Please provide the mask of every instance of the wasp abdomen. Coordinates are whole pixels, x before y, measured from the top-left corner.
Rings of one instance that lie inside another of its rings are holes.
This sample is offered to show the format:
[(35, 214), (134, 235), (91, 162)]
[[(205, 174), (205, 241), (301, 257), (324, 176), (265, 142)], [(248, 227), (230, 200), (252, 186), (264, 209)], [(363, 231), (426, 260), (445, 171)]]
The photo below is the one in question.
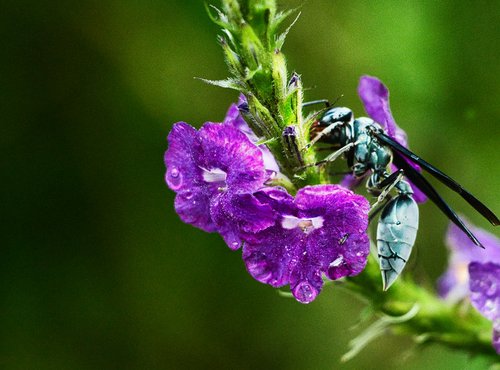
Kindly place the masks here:
[(377, 227), (377, 245), (379, 258), (380, 268), (382, 272), (383, 284), (383, 289), (387, 290), (401, 273), (409, 257), (416, 238), (418, 227), (419, 212), (417, 204), (410, 194), (400, 194), (389, 202), (384, 208)]

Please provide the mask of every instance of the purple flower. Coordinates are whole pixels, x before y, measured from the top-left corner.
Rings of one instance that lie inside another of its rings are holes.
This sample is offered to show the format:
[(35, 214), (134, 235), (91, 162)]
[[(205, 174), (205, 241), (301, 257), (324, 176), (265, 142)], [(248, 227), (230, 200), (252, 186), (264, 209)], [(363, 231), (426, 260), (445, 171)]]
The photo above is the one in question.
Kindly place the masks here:
[[(230, 247), (234, 249), (239, 246), (239, 240), (233, 231), (234, 227), (230, 224), (230, 220), (226, 220), (218, 214), (219, 209), (227, 210), (229, 204), (238, 204), (238, 197), (245, 197), (262, 187), (267, 177), (263, 162), (261, 150), (250, 141), (245, 134), (230, 124), (205, 123), (199, 131), (183, 122), (174, 125), (168, 137), (169, 147), (165, 155), (165, 163), (167, 168), (166, 181), (169, 187), (177, 193), (175, 201), (175, 209), (183, 221), (208, 232), (219, 231)], [(233, 213), (228, 214), (238, 222), (237, 207), (232, 207)], [(214, 213), (217, 213), (217, 222), (214, 222)]]
[(492, 262), (500, 265), (500, 240), (493, 235), (479, 228), (469, 225), (468, 226), (481, 242), (486, 250), (481, 250), (454, 224), (450, 222), (446, 237), (446, 244), (450, 251), (449, 261), (447, 270), (440, 278), (438, 282), (438, 288), (440, 296), (451, 302), (456, 302), (468, 296), (469, 292), (469, 277), (468, 270), (470, 262), (477, 262), (483, 264), (488, 262)]
[(492, 341), (494, 349), (500, 354), (500, 264), (492, 263), (487, 263), (471, 262), (469, 266), (470, 286), (470, 299), (473, 306), (485, 317), (493, 322), (493, 336)]
[(253, 194), (260, 204), (269, 206), (269, 216), (275, 220), (274, 225), (254, 233), (243, 233), (242, 239), (244, 240), (243, 257), (248, 271), (257, 280), (275, 287), (289, 285), (295, 298), (302, 303), (312, 302), (323, 287), (322, 273), (326, 274), (331, 279), (357, 275), (364, 269), (369, 251), (369, 242), (366, 233), (368, 222), (369, 203), (365, 198), (337, 185), (318, 185), (301, 188), (294, 198), (280, 188), (267, 188)]
[[(377, 78), (369, 76), (362, 76), (358, 88), (358, 93), (369, 116), (375, 121), (380, 124), (387, 134), (404, 147), (408, 147), (408, 141), (406, 132), (397, 125), (392, 115), (389, 104), (389, 92), (386, 86)], [(427, 198), (417, 187), (411, 184), (414, 192), (413, 198), (420, 203), (425, 202)], [(420, 171), (420, 166), (408, 160), (406, 161), (416, 170)], [(393, 172), (397, 169), (393, 166)]]
[(480, 251), (469, 238), (454, 224), (450, 224), (446, 239), (447, 245), (451, 251), (448, 269), (438, 281), (439, 294), (445, 299), (453, 303), (468, 297), (475, 308), (484, 316), (493, 322), (494, 331), (493, 338), (493, 346), (500, 355), (500, 240), (493, 235), (481, 229), (470, 226), (471, 231), (475, 234), (486, 249)]

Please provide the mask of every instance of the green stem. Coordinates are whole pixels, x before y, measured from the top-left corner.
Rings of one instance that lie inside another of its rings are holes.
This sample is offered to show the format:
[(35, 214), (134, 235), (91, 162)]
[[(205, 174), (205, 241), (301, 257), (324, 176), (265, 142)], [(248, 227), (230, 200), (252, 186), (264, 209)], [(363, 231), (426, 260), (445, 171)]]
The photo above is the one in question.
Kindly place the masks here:
[(497, 359), (499, 358), (492, 346), (491, 323), (471, 307), (465, 311), (461, 305), (451, 305), (438, 297), (434, 292), (430, 291), (408, 279), (405, 280), (401, 278), (386, 292), (382, 291), (382, 287), (379, 267), (374, 257), (370, 256), (367, 266), (361, 275), (347, 279), (347, 288), (369, 302), (375, 311), (390, 316), (403, 316), (417, 304), (419, 308), (418, 313), (408, 320), (391, 326), (394, 333), (414, 336), (419, 343), (439, 343), (455, 349), (459, 349), (474, 354), (480, 354)]

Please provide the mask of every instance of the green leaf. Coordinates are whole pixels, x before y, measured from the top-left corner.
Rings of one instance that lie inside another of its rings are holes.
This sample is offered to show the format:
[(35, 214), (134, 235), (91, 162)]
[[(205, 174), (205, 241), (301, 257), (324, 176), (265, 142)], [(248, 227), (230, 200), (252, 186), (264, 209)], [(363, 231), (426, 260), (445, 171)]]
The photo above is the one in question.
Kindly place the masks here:
[(201, 78), (197, 78), (196, 76), (196, 79), (198, 79), (208, 84), (214, 85), (219, 87), (233, 89), (239, 91), (244, 92), (244, 88), (240, 82), (239, 80), (232, 78), (228, 78), (224, 80), (212, 80)]
[(301, 12), (299, 12), (295, 19), (293, 21), (287, 28), (287, 29), (276, 38), (275, 43), (275, 48), (279, 50), (282, 48), (285, 41), (286, 37), (290, 30), (293, 26), (298, 20), (301, 14)]

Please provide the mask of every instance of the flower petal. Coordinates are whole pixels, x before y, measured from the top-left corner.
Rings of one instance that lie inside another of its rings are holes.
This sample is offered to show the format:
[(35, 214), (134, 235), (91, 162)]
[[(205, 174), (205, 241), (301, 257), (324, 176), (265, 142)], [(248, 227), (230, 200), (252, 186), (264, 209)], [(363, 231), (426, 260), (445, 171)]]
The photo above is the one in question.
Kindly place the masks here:
[(493, 346), (498, 354), (500, 355), (500, 320), (495, 320), (493, 324), (493, 338), (492, 340)]
[(292, 293), (299, 302), (308, 303), (315, 299), (323, 286), (322, 274), (326, 272), (331, 279), (358, 274), (365, 267), (369, 249), (369, 243), (366, 233), (369, 204), (367, 200), (338, 185), (318, 185), (301, 188), (294, 199), (282, 189), (263, 190), (254, 195), (263, 203), (269, 204), (278, 216), (274, 225), (260, 232), (244, 235), (243, 258), (250, 273), (258, 280), (276, 287), (290, 285)]
[(210, 213), (219, 233), (220, 233), (229, 247), (234, 250), (239, 249), (241, 245), (241, 240), (240, 235), (242, 232), (247, 233), (255, 233), (263, 230), (271, 226), (275, 223), (276, 214), (269, 205), (260, 203), (258, 199), (251, 194), (242, 194), (222, 193), (212, 199)]
[[(406, 132), (397, 125), (392, 115), (389, 103), (389, 92), (386, 86), (377, 78), (370, 76), (362, 76), (359, 83), (358, 89), (358, 93), (369, 116), (375, 121), (380, 124), (386, 133), (400, 144), (408, 148), (408, 141)], [(413, 198), (419, 203), (425, 202), (427, 198), (424, 193), (417, 188), (414, 184), (410, 183), (414, 193)], [(405, 158), (409, 165), (420, 172), (420, 166), (413, 162)], [(398, 169), (394, 166), (392, 166), (393, 172)]]
[(500, 265), (493, 263), (487, 263), (471, 262), (469, 266), (470, 283), (469, 283), (471, 303), (483, 316), (493, 321), (500, 320)]
[(197, 131), (189, 125), (183, 122), (175, 123), (168, 137), (169, 147), (165, 154), (166, 173), (165, 178), (168, 186), (177, 193), (175, 200), (174, 206), (181, 219), (185, 222), (208, 232), (214, 232), (216, 228), (210, 217), (209, 210), (209, 201), (210, 193), (205, 187), (201, 172), (196, 163), (196, 158), (199, 154), (201, 146)]
[(197, 156), (200, 146), (197, 131), (185, 122), (179, 122), (174, 124), (171, 131), (168, 136), (169, 147), (165, 154), (164, 158), (167, 169), (165, 177), (168, 186), (173, 190), (177, 192), (181, 191), (190, 190), (193, 186), (197, 186), (202, 182), (199, 176), (199, 170), (196, 165), (194, 157)]
[[(385, 85), (377, 78), (369, 76), (362, 76), (358, 86), (358, 93), (362, 101), (366, 111), (371, 118), (381, 125), (385, 132), (391, 137), (395, 138), (396, 129), (396, 125), (389, 106), (389, 92)], [(403, 143), (398, 141), (402, 145), (406, 146), (406, 142)]]
[(500, 240), (496, 236), (465, 221), (465, 223), (481, 242), (485, 248), (484, 250), (479, 249), (456, 225), (450, 222), (446, 236), (446, 244), (450, 252), (448, 267), (447, 271), (441, 276), (438, 282), (438, 291), (441, 297), (451, 302), (456, 302), (466, 297), (469, 293), (469, 265), (472, 261), (481, 263), (492, 262), (500, 265)]
[(206, 169), (210, 169), (217, 168), (227, 173), (226, 183), (229, 188), (238, 193), (252, 192), (261, 187), (266, 178), (261, 151), (240, 131), (231, 125), (211, 123), (205, 123), (200, 130), (199, 134), (201, 142), (202, 150), (196, 159), (199, 166)]
[(202, 187), (194, 187), (189, 190), (178, 193), (175, 198), (174, 207), (177, 213), (183, 222), (190, 224), (207, 232), (216, 232), (216, 227), (210, 216), (210, 196)]

